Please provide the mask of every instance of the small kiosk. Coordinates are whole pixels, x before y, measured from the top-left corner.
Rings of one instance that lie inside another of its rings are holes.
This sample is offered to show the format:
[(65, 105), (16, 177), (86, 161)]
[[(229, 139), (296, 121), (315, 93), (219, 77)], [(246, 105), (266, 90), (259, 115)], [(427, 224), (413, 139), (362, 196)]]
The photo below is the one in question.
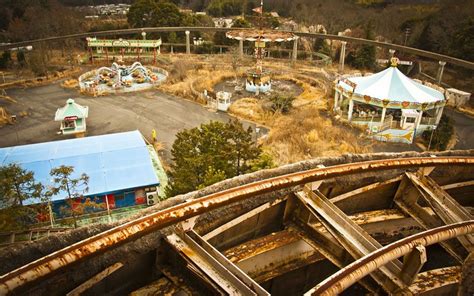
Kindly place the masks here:
[(61, 122), (60, 130), (61, 134), (67, 135), (70, 134), (75, 134), (78, 136), (83, 136), (86, 131), (86, 119), (88, 116), (88, 106), (82, 106), (77, 104), (73, 99), (69, 98), (65, 106), (60, 108), (56, 112), (55, 117), (55, 121)]

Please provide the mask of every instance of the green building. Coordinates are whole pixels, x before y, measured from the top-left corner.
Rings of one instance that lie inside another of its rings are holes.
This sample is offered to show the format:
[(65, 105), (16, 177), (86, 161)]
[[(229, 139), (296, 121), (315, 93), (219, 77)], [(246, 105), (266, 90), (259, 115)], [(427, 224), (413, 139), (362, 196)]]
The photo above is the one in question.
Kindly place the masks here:
[(155, 40), (146, 40), (144, 35), (144, 39), (107, 39), (87, 38), (87, 44), (90, 56), (91, 62), (95, 60), (106, 60), (107, 62), (116, 60), (120, 60), (124, 61), (128, 59), (135, 60), (152, 60), (155, 64), (157, 55), (160, 54), (160, 50), (162, 42), (161, 39)]

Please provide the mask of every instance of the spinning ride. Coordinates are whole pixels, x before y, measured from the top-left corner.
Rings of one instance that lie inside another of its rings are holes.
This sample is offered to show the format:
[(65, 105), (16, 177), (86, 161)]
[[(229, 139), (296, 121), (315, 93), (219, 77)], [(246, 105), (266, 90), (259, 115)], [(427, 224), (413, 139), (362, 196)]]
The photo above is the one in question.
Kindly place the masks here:
[(154, 67), (145, 67), (137, 61), (130, 66), (120, 65), (114, 62), (111, 67), (102, 67), (96, 70), (82, 74), (79, 80), (81, 91), (96, 94), (100, 94), (106, 92), (128, 92), (142, 90), (150, 88), (166, 79), (167, 73), (162, 69)]
[(262, 28), (263, 6), (263, 0), (261, 2), (261, 6), (254, 9), (254, 11), (260, 14), (260, 24), (258, 29), (250, 30), (247, 29), (230, 31), (225, 34), (227, 38), (238, 40), (241, 42), (246, 41), (255, 42), (255, 49), (254, 49), (256, 61), (255, 68), (247, 70), (246, 87), (246, 91), (254, 93), (265, 93), (271, 90), (272, 81), (271, 80), (271, 72), (267, 70), (263, 69), (263, 60), (267, 52), (266, 49), (266, 43), (273, 42), (286, 42), (296, 40), (297, 36), (289, 32), (282, 32), (274, 30)]

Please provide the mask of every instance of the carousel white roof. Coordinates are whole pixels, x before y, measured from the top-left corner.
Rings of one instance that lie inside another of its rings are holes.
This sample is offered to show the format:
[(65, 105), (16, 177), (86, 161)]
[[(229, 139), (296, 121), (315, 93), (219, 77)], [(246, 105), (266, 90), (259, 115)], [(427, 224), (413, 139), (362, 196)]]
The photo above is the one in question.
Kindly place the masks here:
[[(378, 73), (369, 76), (361, 77), (352, 77), (341, 80), (337, 84), (346, 90), (361, 96), (367, 96), (383, 100), (388, 99), (389, 101), (418, 103), (433, 103), (439, 101), (444, 100), (444, 94), (439, 91), (414, 81), (406, 76), (400, 71), (396, 67), (392, 66)], [(355, 84), (355, 90), (350, 84)]]

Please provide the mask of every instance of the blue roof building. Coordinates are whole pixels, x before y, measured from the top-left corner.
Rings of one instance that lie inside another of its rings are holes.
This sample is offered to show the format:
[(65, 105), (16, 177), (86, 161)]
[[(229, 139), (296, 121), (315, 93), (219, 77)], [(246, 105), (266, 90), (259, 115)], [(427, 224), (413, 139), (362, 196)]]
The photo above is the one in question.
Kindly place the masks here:
[[(34, 172), (35, 179), (40, 182), (46, 187), (52, 185), (52, 179), (49, 174), (51, 169), (63, 165), (74, 166), (73, 179), (78, 177), (85, 172), (89, 177), (88, 192), (83, 195), (107, 198), (112, 208), (145, 203), (148, 196), (147, 192), (155, 190), (160, 184), (151, 159), (147, 145), (139, 131), (127, 132), (49, 142), (4, 148), (0, 148), (0, 165), (6, 165), (12, 163), (17, 163), (23, 168)], [(53, 203), (66, 199), (66, 194), (60, 193), (53, 197)]]

